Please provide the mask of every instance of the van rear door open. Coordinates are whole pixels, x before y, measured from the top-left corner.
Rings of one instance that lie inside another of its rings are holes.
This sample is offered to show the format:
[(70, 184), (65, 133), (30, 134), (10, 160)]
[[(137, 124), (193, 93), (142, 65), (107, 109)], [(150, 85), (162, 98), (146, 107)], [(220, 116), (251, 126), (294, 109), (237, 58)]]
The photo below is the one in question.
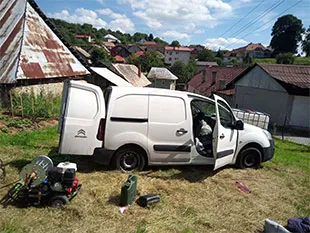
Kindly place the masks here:
[(68, 81), (64, 83), (61, 112), (59, 122), (58, 132), (60, 133), (59, 151), (58, 152), (62, 154), (87, 155), (92, 155), (96, 147), (102, 147), (102, 141), (97, 140), (97, 136), (100, 120), (105, 118), (106, 111), (104, 98), (102, 90), (97, 86), (78, 81)]

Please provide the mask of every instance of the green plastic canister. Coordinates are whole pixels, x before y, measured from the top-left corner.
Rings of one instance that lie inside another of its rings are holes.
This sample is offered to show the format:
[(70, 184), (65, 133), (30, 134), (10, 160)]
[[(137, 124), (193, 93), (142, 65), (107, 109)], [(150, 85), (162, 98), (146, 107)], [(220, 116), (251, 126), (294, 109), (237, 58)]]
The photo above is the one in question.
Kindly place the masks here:
[(121, 192), (121, 197), (120, 206), (127, 206), (131, 204), (135, 201), (136, 197), (137, 189), (137, 176), (131, 174), (130, 176), (129, 174), (127, 181), (122, 185)]

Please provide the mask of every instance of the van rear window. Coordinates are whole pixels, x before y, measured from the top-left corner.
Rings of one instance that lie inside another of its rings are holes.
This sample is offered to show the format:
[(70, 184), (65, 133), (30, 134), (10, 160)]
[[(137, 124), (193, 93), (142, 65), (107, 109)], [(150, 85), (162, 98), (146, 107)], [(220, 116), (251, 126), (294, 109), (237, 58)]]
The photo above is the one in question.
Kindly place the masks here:
[(98, 103), (96, 95), (94, 92), (82, 89), (76, 88), (72, 88), (70, 91), (70, 97), (69, 104), (67, 112), (67, 117), (79, 119), (94, 119), (98, 112)]

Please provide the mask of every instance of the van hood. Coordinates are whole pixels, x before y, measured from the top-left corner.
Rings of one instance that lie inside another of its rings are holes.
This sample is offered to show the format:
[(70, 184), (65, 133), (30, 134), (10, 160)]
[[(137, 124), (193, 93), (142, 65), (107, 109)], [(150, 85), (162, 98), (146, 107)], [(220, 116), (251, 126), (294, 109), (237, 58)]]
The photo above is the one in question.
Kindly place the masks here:
[(246, 123), (244, 123), (244, 131), (254, 133), (263, 133), (264, 130), (262, 128)]

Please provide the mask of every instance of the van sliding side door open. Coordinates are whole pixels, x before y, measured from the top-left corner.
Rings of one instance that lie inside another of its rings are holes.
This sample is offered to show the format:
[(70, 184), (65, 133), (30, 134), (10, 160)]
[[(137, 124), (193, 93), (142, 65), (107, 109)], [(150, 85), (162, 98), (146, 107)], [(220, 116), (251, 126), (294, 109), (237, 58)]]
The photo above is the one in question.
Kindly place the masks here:
[(62, 105), (58, 131), (60, 132), (59, 153), (63, 154), (86, 155), (92, 155), (95, 148), (102, 146), (102, 141), (97, 140), (97, 134), (100, 120), (105, 117), (105, 103), (102, 91), (98, 86), (77, 81), (67, 81), (64, 85)]
[(214, 95), (215, 102), (216, 108), (216, 123), (214, 129), (212, 146), (213, 144), (213, 154), (215, 161), (215, 165), (214, 170), (215, 170), (228, 164), (232, 163), (235, 154), (238, 135), (238, 131), (232, 127), (236, 120), (229, 105), (227, 104), (225, 100), (218, 96)]

